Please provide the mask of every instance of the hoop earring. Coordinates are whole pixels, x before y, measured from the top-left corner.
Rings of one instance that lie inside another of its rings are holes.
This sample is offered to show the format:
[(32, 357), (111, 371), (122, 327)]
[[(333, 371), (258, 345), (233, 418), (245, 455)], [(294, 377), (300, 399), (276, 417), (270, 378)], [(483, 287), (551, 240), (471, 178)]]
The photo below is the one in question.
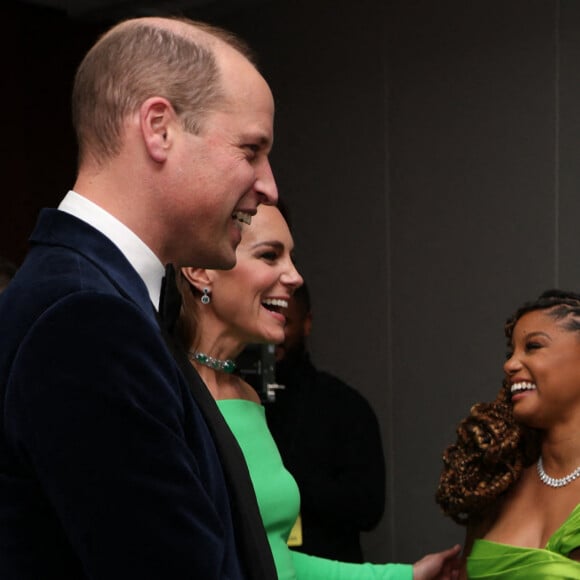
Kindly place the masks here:
[(206, 305), (210, 303), (211, 302), (210, 291), (208, 288), (203, 288), (203, 294), (200, 299), (202, 304)]

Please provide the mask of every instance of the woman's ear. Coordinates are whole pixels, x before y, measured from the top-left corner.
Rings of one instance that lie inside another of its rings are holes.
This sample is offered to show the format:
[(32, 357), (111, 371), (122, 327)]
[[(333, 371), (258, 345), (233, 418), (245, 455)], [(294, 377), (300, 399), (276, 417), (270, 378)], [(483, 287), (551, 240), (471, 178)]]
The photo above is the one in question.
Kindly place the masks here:
[(185, 279), (201, 293), (203, 293), (204, 287), (211, 291), (212, 287), (212, 282), (211, 277), (207, 269), (190, 267), (185, 267), (180, 270)]

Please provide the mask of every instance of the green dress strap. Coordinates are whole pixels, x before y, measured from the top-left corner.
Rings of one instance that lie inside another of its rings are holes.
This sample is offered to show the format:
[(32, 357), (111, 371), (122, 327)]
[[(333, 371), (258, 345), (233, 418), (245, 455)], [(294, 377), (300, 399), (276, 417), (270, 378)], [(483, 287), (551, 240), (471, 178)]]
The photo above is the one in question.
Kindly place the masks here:
[(576, 548), (580, 547), (580, 503), (574, 509), (560, 528), (551, 536), (546, 545), (546, 549), (563, 555), (566, 555)]
[(504, 544), (481, 539), (475, 540), (471, 553), (467, 561), (467, 572), (469, 580), (580, 580), (580, 563), (567, 557), (571, 550), (580, 546), (580, 505), (579, 503), (559, 529), (552, 535), (544, 548), (528, 548)]

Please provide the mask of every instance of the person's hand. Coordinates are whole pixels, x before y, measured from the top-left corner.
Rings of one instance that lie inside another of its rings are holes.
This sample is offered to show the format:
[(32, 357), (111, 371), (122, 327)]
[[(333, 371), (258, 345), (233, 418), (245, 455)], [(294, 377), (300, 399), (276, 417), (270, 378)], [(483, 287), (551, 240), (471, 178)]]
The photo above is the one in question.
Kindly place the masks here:
[(437, 553), (429, 554), (413, 564), (413, 580), (457, 580), (459, 577), (460, 561), (459, 555), (462, 547), (458, 544), (451, 548)]

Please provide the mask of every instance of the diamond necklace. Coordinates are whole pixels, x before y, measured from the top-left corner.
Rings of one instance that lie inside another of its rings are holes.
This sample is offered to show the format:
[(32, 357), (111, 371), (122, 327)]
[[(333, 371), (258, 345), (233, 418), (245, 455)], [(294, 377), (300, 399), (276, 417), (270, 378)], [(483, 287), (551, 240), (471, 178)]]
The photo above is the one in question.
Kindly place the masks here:
[(543, 464), (541, 456), (540, 456), (537, 463), (537, 469), (538, 475), (541, 481), (546, 485), (551, 487), (556, 488), (562, 487), (567, 485), (576, 479), (580, 476), (580, 465), (573, 471), (569, 474), (561, 478), (555, 478), (551, 477), (544, 471)]
[(196, 351), (192, 352), (188, 352), (188, 357), (192, 360), (197, 362), (214, 370), (231, 374), (235, 370), (236, 366), (235, 362), (230, 359), (218, 359), (204, 353)]

